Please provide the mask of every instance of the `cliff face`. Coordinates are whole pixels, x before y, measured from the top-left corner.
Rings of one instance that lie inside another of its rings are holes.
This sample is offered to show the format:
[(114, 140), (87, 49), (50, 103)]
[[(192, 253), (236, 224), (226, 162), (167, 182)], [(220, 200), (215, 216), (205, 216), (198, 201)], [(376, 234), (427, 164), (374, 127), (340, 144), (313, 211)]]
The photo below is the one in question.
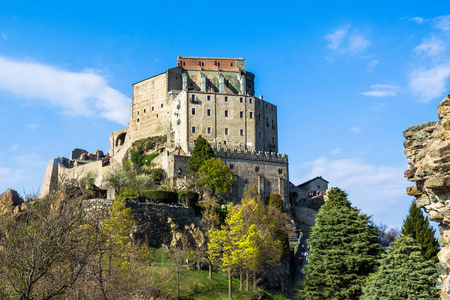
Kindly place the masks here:
[(437, 286), (440, 289), (441, 299), (450, 299), (450, 181), (450, 94), (438, 105), (438, 111), (439, 121), (426, 123), (413, 126), (404, 131), (404, 135), (406, 139), (404, 143), (405, 149), (405, 153), (408, 159), (409, 168), (404, 174), (410, 181), (415, 182), (414, 186), (407, 188), (407, 193), (416, 197), (417, 205), (424, 208), (431, 220), (440, 223), (439, 229), (441, 236), (439, 240), (441, 247), (438, 257), (440, 262), (437, 266), (440, 275)]

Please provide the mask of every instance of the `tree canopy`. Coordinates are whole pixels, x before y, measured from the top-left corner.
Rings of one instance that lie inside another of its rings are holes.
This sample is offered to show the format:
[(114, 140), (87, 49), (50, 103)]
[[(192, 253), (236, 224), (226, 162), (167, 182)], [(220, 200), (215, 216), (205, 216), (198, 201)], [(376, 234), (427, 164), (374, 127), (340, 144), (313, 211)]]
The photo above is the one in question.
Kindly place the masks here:
[(439, 250), (439, 245), (435, 237), (435, 231), (430, 225), (428, 217), (425, 217), (423, 213), (420, 208), (416, 204), (413, 200), (408, 215), (404, 221), (402, 229), (402, 235), (408, 235), (415, 239), (421, 249), (422, 253), (427, 259), (437, 262), (437, 254)]
[(199, 135), (195, 141), (194, 142), (194, 148), (192, 151), (191, 157), (189, 158), (188, 163), (189, 170), (194, 171), (192, 172), (197, 172), (203, 164), (205, 162), (210, 159), (214, 157), (214, 152), (209, 142), (200, 135)]
[(234, 185), (233, 174), (220, 158), (211, 158), (204, 162), (198, 171), (200, 176), (197, 182), (198, 185), (203, 186), (209, 189), (211, 193), (215, 195), (217, 194), (228, 193)]
[(309, 241), (311, 248), (308, 259), (308, 263), (303, 271), (306, 276), (300, 294), (300, 299), (358, 299), (362, 292), (362, 288), (368, 275), (374, 271), (381, 251), (377, 237), (377, 228), (371, 225), (370, 217), (351, 207), (351, 203), (347, 199), (347, 194), (339, 188), (332, 188), (328, 193), (328, 200), (320, 209), (316, 216), (315, 225), (312, 230), (311, 236)]
[(426, 300), (439, 299), (438, 292), (435, 286), (437, 278), (437, 273), (435, 268), (431, 262), (426, 260), (422, 254), (421, 249), (411, 237), (406, 235), (403, 235), (395, 240), (389, 249), (388, 252), (381, 261), (381, 265), (376, 273), (370, 277), (369, 283), (364, 289), (364, 293), (361, 299), (368, 300), (376, 300), (380, 299), (389, 300), (405, 299)]

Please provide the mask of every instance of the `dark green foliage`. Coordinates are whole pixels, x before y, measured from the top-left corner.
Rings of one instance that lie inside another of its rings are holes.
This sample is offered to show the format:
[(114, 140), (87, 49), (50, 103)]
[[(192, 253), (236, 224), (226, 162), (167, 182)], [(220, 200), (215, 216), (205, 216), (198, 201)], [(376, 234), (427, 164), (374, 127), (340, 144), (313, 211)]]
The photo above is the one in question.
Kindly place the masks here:
[(378, 243), (377, 228), (370, 225), (370, 217), (351, 207), (351, 203), (347, 199), (346, 193), (338, 188), (332, 188), (328, 193), (328, 201), (322, 206), (317, 214), (309, 242), (311, 247), (308, 258), (308, 262), (303, 271), (306, 277), (303, 283), (300, 293), (300, 299), (358, 299), (362, 293), (362, 289), (368, 275), (375, 270), (381, 249)]
[(194, 141), (194, 148), (192, 152), (192, 154), (188, 161), (188, 166), (191, 171), (197, 172), (202, 165), (206, 161), (213, 157), (214, 157), (214, 152), (209, 142), (200, 135), (199, 135), (197, 139)]
[(137, 150), (131, 150), (131, 156), (130, 158), (134, 165), (135, 164), (136, 166), (140, 166), (142, 165), (142, 161), (146, 155), (144, 154), (144, 150), (142, 145), (140, 146), (139, 146)]
[(281, 212), (283, 212), (284, 211), (283, 202), (281, 195), (277, 193), (271, 193), (269, 196), (269, 205), (276, 208)]
[(163, 169), (156, 169), (152, 171), (152, 175), (151, 176), (152, 180), (154, 183), (159, 185), (161, 182), (164, 176), (165, 172)]
[(165, 144), (167, 140), (167, 136), (163, 135), (165, 136), (155, 136), (142, 139), (134, 141), (132, 144), (133, 149), (134, 148), (138, 148), (142, 146), (144, 151), (152, 150), (159, 145), (161, 145)]
[(199, 193), (198, 193), (194, 191), (178, 191), (178, 198), (180, 202), (189, 207), (190, 207), (194, 208), (198, 203), (199, 197)]
[(154, 152), (154, 153), (147, 155), (144, 156), (141, 161), (141, 165), (151, 165), (152, 160), (158, 156), (159, 154), (159, 152)]
[(121, 191), (121, 192), (116, 194), (116, 198), (120, 200), (131, 199), (135, 199), (137, 194), (135, 190), (132, 186), (128, 186)]
[(369, 283), (364, 289), (364, 294), (360, 299), (371, 300), (392, 300), (403, 299), (426, 300), (439, 299), (438, 293), (435, 287), (436, 281), (438, 276), (436, 270), (431, 262), (426, 260), (423, 256), (420, 248), (411, 237), (402, 235), (393, 243), (388, 252), (381, 261), (381, 265), (377, 272), (370, 277)]
[(421, 210), (414, 201), (411, 205), (408, 216), (404, 221), (402, 229), (402, 235), (408, 235), (415, 239), (418, 244), (421, 248), (422, 253), (426, 259), (432, 260), (432, 262), (437, 262), (437, 254), (439, 250), (439, 245), (435, 237), (435, 230), (430, 226), (428, 217), (424, 216)]
[(176, 192), (159, 190), (147, 190), (142, 192), (142, 196), (147, 199), (148, 199), (153, 202), (165, 203), (169, 204), (178, 202), (178, 195)]

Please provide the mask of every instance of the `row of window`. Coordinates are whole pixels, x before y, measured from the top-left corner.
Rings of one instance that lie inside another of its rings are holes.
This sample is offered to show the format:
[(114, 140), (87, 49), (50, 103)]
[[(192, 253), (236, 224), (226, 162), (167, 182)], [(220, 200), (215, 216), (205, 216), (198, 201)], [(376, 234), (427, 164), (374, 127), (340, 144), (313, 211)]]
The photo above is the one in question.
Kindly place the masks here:
[[(153, 105), (151, 108), (151, 111), (154, 111), (155, 107)], [(147, 111), (148, 110), (144, 108), (143, 111), (143, 113), (146, 113)], [(137, 114), (138, 115), (140, 115), (140, 111), (138, 109)], [(163, 108), (163, 104), (161, 102), (161, 108)]]
[[(229, 134), (229, 129), (227, 128), (224, 129), (224, 134), (227, 135)], [(207, 134), (211, 134), (211, 127), (207, 127)], [(196, 133), (196, 127), (194, 126), (192, 126), (192, 133)], [(242, 129), (240, 129), (240, 136), (243, 136), (244, 134), (244, 130)]]
[[(193, 94), (191, 96), (191, 101), (194, 102), (196, 101), (196, 96), (197, 95)], [(224, 98), (224, 102), (228, 102), (228, 96), (225, 96)], [(240, 103), (242, 103), (244, 102), (244, 98), (242, 97), (240, 97)], [(271, 111), (274, 111), (274, 106), (271, 105), (270, 107)], [(211, 96), (209, 95), (207, 95), (207, 100), (211, 100)], [(249, 98), (249, 103), (252, 104), (252, 98)], [(270, 108), (269, 107), (269, 105), (267, 102), (266, 104), (266, 109)], [(257, 105), (260, 105), (260, 101), (257, 101)]]
[[(283, 173), (283, 169), (281, 168), (278, 169), (278, 174), (282, 174)], [(229, 167), (230, 170), (233, 170), (234, 169), (234, 165), (232, 164), (230, 164)], [(259, 172), (259, 166), (256, 166), (255, 168), (255, 172)], [(270, 186), (270, 182), (268, 182), (269, 187)]]
[[(192, 108), (191, 110), (191, 114), (194, 115), (196, 115), (196, 108)], [(211, 116), (211, 109), (207, 109), (206, 112), (207, 116)], [(227, 110), (224, 111), (224, 116), (227, 117), (229, 116), (229, 111)], [(253, 118), (253, 112), (249, 112), (249, 118)], [(240, 111), (240, 118), (243, 118), (243, 111)]]

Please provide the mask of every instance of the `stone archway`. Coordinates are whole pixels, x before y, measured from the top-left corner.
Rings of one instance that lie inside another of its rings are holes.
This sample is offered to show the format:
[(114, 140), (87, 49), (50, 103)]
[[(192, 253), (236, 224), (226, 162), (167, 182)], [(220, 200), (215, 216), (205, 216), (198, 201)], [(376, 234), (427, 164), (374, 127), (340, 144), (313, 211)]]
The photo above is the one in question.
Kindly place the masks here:
[(124, 144), (126, 135), (126, 132), (122, 132), (124, 133), (119, 134), (117, 137), (115, 145), (116, 147), (118, 146), (122, 146)]

